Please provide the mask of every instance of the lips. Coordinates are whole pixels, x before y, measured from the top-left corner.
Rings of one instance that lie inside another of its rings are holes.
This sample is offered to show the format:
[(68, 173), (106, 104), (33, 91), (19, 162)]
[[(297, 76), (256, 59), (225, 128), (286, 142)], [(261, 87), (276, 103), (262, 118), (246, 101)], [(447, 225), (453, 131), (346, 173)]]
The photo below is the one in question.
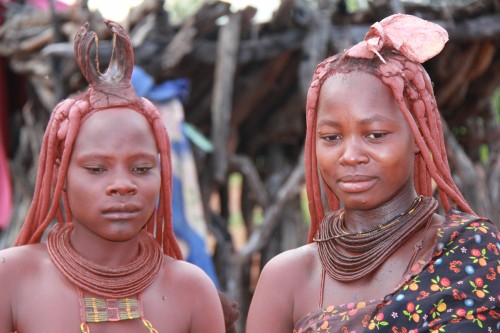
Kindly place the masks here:
[(140, 206), (130, 203), (123, 203), (121, 204), (116, 204), (107, 208), (103, 210), (103, 215), (110, 219), (129, 219), (135, 217), (140, 211)]
[(363, 175), (350, 175), (342, 177), (338, 180), (338, 184), (341, 190), (345, 192), (352, 193), (357, 193), (366, 191), (374, 185), (377, 179), (374, 177)]

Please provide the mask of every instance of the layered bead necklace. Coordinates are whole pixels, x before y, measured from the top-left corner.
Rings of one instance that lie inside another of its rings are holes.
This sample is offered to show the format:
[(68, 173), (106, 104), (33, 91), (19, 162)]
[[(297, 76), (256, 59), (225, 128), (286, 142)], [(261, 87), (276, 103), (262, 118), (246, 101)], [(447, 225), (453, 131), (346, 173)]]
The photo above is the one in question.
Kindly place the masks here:
[[(427, 225), (438, 206), (437, 200), (419, 195), (408, 209), (376, 227), (368, 231), (362, 232), (350, 232), (345, 226), (344, 218), (345, 214), (343, 210), (326, 214), (318, 231), (317, 236), (312, 240), (318, 244), (319, 256), (323, 266), (330, 277), (338, 281), (348, 282), (356, 280), (370, 274), (386, 260), (418, 230)], [(345, 254), (349, 252), (354, 255)]]
[[(81, 256), (71, 245), (70, 238), (73, 226), (70, 222), (65, 224), (57, 224), (50, 232), (47, 239), (47, 246), (51, 259), (62, 274), (77, 287), (80, 299), (80, 310), (81, 323), (80, 328), (82, 333), (89, 333), (90, 330), (87, 323), (105, 322), (141, 318), (145, 327), (151, 332), (157, 332), (148, 320), (144, 319), (140, 295), (156, 278), (163, 262), (163, 253), (158, 243), (149, 233), (143, 230), (138, 235), (138, 244), (139, 250), (137, 255), (130, 263), (115, 267), (108, 267), (96, 264)], [(101, 297), (84, 297), (84, 291)]]

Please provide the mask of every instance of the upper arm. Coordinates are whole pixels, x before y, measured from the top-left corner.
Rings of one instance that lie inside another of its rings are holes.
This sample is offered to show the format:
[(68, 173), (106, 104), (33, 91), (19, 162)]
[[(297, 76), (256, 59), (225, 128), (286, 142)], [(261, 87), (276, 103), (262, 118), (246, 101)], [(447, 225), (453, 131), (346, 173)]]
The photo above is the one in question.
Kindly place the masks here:
[(217, 291), (214, 284), (202, 270), (192, 265), (185, 263), (181, 264), (189, 265), (184, 282), (185, 296), (184, 300), (188, 302), (187, 306), (190, 308), (190, 333), (221, 333), (225, 332), (224, 320), (221, 302)]
[(290, 270), (297, 265), (292, 263), (287, 253), (283, 253), (274, 258), (266, 264), (259, 278), (255, 292), (252, 299), (247, 319), (246, 332), (251, 333), (269, 332), (278, 333), (290, 333), (293, 329), (293, 286), (297, 276)]
[(4, 270), (0, 263), (0, 295), (1, 293), (0, 302), (0, 332), (12, 332), (13, 330), (12, 310), (10, 300), (11, 298), (8, 291), (10, 288), (9, 286), (10, 284), (5, 277)]
[(0, 332), (11, 332), (14, 330), (13, 325), (12, 294), (17, 288), (16, 283), (18, 275), (16, 271), (18, 267), (15, 264), (16, 260), (14, 257), (14, 249), (8, 249), (6, 250), (0, 251), (0, 319)]

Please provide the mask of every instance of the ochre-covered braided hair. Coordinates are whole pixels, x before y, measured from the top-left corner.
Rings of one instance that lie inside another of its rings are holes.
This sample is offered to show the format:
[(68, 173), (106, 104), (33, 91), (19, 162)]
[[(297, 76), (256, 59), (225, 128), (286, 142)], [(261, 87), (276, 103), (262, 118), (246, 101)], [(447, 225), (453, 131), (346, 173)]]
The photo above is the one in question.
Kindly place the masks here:
[(368, 73), (378, 78), (391, 89), (400, 109), (409, 125), (420, 151), (415, 157), (414, 182), (417, 193), (427, 196), (433, 196), (432, 181), (436, 184), (441, 203), (446, 211), (450, 210), (452, 201), (463, 211), (473, 213), (468, 204), (452, 179), (446, 153), (440, 117), (430, 78), (421, 64), (441, 51), (447, 39), (447, 32), (437, 25), (409, 15), (396, 14), (374, 24), (366, 35), (365, 40), (340, 54), (326, 59), (317, 66), (308, 92), (306, 108), (306, 119), (307, 127), (305, 147), (306, 184), (311, 221), (308, 243), (314, 237), (325, 214), (321, 192), (322, 183), (330, 210), (338, 210), (340, 206), (339, 200), (324, 182), (320, 183), (320, 177), (318, 173), (316, 154), (316, 115), (321, 87), (326, 80), (333, 75), (354, 72)]
[[(45, 231), (54, 219), (61, 224), (71, 222), (72, 218), (67, 195), (63, 190), (74, 143), (82, 123), (93, 113), (116, 107), (124, 107), (132, 109), (144, 116), (150, 124), (155, 137), (160, 156), (161, 182), (158, 205), (146, 225), (147, 230), (153, 234), (165, 253), (174, 258), (181, 259), (182, 255), (173, 233), (171, 212), (172, 182), (171, 155), (169, 138), (157, 108), (148, 99), (138, 98), (131, 84), (134, 59), (131, 41), (125, 29), (113, 21), (105, 20), (106, 24), (113, 34), (113, 52), (110, 65), (105, 73), (100, 72), (97, 56), (93, 62), (89, 54), (94, 41), (97, 55), (98, 41), (96, 33), (88, 30), (88, 23), (81, 27), (75, 35), (74, 48), (77, 62), (90, 87), (87, 91), (73, 98), (69, 98), (59, 103), (53, 111), (44, 135), (40, 155), (34, 197), (27, 217), (16, 242), (16, 246), (40, 242)], [(117, 66), (112, 68), (112, 62)]]

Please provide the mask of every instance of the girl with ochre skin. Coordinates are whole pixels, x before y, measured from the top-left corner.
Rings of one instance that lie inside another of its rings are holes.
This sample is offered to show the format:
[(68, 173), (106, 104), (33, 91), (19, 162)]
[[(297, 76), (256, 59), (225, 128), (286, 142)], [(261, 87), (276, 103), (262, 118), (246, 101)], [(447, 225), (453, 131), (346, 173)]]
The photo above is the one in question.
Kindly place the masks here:
[[(137, 98), (130, 84), (133, 56), (129, 38), (123, 28), (108, 20), (107, 24), (116, 37), (116, 56), (119, 62), (115, 77), (98, 74), (89, 61), (88, 47), (96, 37), (83, 26), (75, 39), (75, 50), (79, 64), (90, 85), (90, 90), (79, 96), (62, 101), (53, 112), (43, 142), (34, 201), (15, 247), (0, 251), (0, 332), (38, 333), (43, 332), (151, 332), (220, 333), (225, 332), (222, 306), (216, 288), (202, 270), (182, 260), (171, 226), (169, 208), (171, 197), (170, 155), (168, 137), (158, 111), (149, 101)], [(54, 218), (58, 222), (49, 232), (49, 224)], [(48, 230), (47, 242), (41, 242), (42, 235)]]
[[(447, 39), (446, 31), (436, 25), (412, 16), (396, 14), (372, 26), (364, 41), (340, 55), (325, 60), (317, 68), (308, 94), (306, 148), (306, 180), (311, 216), (311, 227), (308, 245), (279, 254), (265, 266), (253, 297), (247, 321), (247, 333), (268, 332), (422, 332), (490, 332), (499, 329), (500, 276), (499, 233), (495, 225), (486, 219), (476, 217), (454, 184), (449, 171), (436, 104), (429, 78), (420, 64), (440, 51)], [(439, 203), (431, 198), (433, 193), (431, 179), (437, 184), (440, 202), (448, 215), (442, 216), (435, 213)], [(324, 189), (328, 206), (325, 213), (320, 186)]]

